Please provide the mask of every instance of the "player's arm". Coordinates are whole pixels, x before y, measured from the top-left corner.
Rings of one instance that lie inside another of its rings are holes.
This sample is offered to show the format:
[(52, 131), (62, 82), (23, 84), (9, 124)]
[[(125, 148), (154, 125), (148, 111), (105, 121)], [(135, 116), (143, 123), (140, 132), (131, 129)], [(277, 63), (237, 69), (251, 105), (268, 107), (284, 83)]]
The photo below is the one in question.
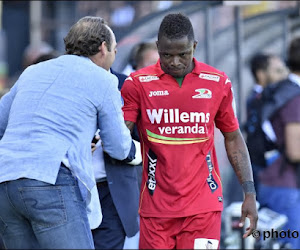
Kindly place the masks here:
[(239, 180), (242, 185), (245, 196), (244, 201), (242, 207), (241, 226), (244, 225), (245, 219), (247, 216), (250, 220), (250, 226), (246, 229), (246, 233), (242, 236), (245, 238), (249, 236), (256, 227), (258, 218), (256, 206), (256, 195), (253, 181), (253, 177), (249, 154), (245, 143), (242, 135), (239, 128), (233, 132), (223, 132), (224, 137), (225, 141), (225, 146), (228, 158)]
[[(142, 160), (141, 152), (140, 148), (140, 144), (139, 140), (134, 140), (133, 138), (133, 142), (135, 146), (135, 150), (134, 159), (129, 162), (128, 163), (128, 164), (133, 165), (137, 165), (141, 164)], [(134, 133), (134, 129), (135, 123), (130, 121), (125, 121), (125, 123), (127, 127), (130, 131), (133, 137)]]
[(133, 81), (131, 76), (129, 76), (125, 81), (121, 89), (121, 93), (124, 101), (124, 104), (122, 108), (126, 125), (135, 140), (134, 142), (136, 147), (139, 149), (134, 152), (136, 152), (135, 156), (135, 160), (140, 159), (141, 159), (139, 143), (136, 139), (138, 138), (138, 135), (136, 135), (136, 131), (135, 122), (134, 122), (139, 113), (139, 107), (138, 102), (139, 98), (139, 94), (137, 90), (137, 87)]
[(138, 90), (137, 84), (133, 81), (131, 76), (125, 80), (125, 81), (121, 89), (121, 93), (124, 100), (124, 104), (122, 108), (124, 115), (125, 119), (125, 123), (130, 131), (132, 134), (134, 129), (135, 124), (136, 123), (132, 121), (136, 121), (140, 111), (139, 103), (140, 101), (140, 96)]
[(127, 127), (130, 131), (132, 134), (133, 130), (135, 123), (130, 121), (125, 121), (125, 123)]

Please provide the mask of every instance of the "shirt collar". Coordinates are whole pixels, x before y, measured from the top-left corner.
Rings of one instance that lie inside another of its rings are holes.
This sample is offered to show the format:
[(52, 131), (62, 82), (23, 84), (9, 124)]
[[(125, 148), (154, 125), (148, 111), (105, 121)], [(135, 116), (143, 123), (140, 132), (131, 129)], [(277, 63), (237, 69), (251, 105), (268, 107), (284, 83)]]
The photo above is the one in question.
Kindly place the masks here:
[(293, 73), (290, 73), (288, 77), (291, 81), (295, 83), (299, 86), (300, 86), (300, 77), (297, 75)]
[(257, 93), (262, 93), (263, 89), (264, 88), (260, 85), (256, 83), (253, 88), (253, 90)]
[(191, 73), (193, 73), (199, 75), (201, 72), (203, 68), (202, 67), (203, 65), (194, 58), (193, 57), (194, 67), (194, 68)]

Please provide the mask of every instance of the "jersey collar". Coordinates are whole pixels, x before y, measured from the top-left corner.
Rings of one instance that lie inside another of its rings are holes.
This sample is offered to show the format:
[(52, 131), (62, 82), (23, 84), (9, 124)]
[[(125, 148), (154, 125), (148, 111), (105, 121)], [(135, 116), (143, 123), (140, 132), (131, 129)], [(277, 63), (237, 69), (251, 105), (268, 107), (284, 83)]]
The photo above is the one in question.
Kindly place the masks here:
[[(194, 64), (195, 66), (191, 73), (198, 74), (200, 74), (201, 71), (200, 64), (195, 58), (193, 58)], [(158, 77), (160, 77), (164, 74), (167, 74), (161, 69), (160, 62), (160, 58), (155, 65), (156, 70), (157, 68), (157, 72), (156, 72)]]

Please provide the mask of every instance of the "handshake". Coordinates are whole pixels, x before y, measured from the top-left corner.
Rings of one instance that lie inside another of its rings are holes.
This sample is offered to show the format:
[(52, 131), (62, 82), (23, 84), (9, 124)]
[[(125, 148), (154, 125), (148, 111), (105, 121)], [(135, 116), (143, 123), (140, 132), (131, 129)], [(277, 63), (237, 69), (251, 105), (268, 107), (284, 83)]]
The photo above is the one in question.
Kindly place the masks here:
[[(125, 161), (127, 163), (125, 164), (134, 165), (138, 165), (142, 163), (142, 158), (141, 151), (140, 142), (136, 141), (137, 140), (132, 140), (133, 144), (132, 148), (130, 151), (128, 158), (123, 161), (120, 161), (112, 158), (103, 150), (102, 152), (104, 153), (104, 157), (106, 158), (109, 157), (111, 162), (114, 164), (117, 164)], [(93, 154), (97, 148), (100, 147), (103, 149), (103, 144), (102, 146), (101, 139), (99, 133), (99, 131), (97, 131), (94, 136), (91, 143), (91, 149)], [(133, 149), (135, 146), (135, 152), (133, 156)]]

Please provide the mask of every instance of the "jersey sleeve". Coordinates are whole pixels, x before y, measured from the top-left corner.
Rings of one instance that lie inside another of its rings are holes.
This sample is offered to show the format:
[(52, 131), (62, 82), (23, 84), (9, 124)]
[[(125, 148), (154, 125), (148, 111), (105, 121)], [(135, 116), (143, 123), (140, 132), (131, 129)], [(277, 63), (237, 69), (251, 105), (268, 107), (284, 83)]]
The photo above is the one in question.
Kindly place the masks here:
[(121, 94), (123, 98), (124, 102), (123, 108), (122, 109), (124, 113), (124, 117), (125, 121), (130, 121), (135, 123), (139, 114), (140, 110), (140, 100), (138, 87), (136, 82), (133, 81), (132, 76), (129, 76), (125, 81), (121, 89)]
[(230, 80), (226, 74), (224, 74), (223, 91), (223, 98), (219, 107), (218, 111), (216, 115), (215, 120), (216, 127), (220, 129), (223, 132), (232, 132), (238, 129), (239, 125), (238, 120), (236, 114), (236, 107), (233, 90), (232, 85)]

